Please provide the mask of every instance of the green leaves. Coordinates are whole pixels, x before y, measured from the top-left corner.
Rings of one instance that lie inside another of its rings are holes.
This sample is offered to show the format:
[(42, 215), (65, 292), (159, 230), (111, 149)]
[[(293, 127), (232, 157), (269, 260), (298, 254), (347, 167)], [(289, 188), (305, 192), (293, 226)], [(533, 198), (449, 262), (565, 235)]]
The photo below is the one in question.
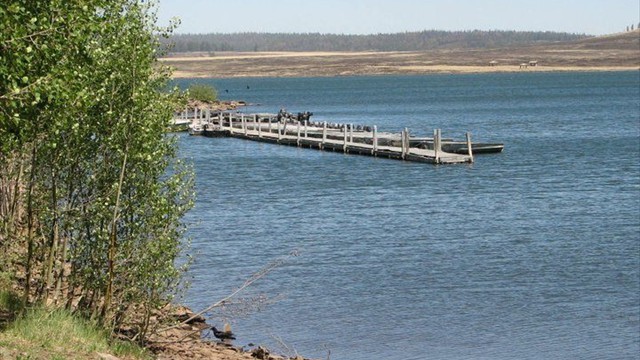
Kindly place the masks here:
[(209, 85), (203, 84), (191, 84), (188, 89), (189, 98), (200, 101), (205, 102), (213, 102), (217, 100), (217, 93), (216, 89)]
[[(113, 324), (115, 310), (127, 305), (124, 300), (154, 305), (172, 291), (180, 272), (173, 263), (179, 253), (184, 229), (180, 219), (193, 203), (192, 170), (176, 163), (174, 142), (164, 135), (165, 126), (172, 116), (179, 94), (161, 92), (168, 80), (168, 71), (157, 62), (153, 9), (146, 1), (130, 0), (39, 1), (23, 0), (7, 0), (0, 9), (0, 178), (22, 190), (32, 184), (35, 222), (38, 226), (35, 258), (56, 257), (49, 262), (59, 269), (38, 268), (31, 270), (40, 274), (31, 278), (41, 282), (57, 277), (71, 285), (70, 296), (83, 295), (95, 301), (79, 305), (88, 313), (101, 313), (100, 305), (108, 291), (113, 298), (105, 312), (105, 323)], [(51, 286), (38, 284), (39, 293), (32, 298), (39, 300), (50, 295)], [(33, 172), (32, 178), (2, 169), (21, 167)], [(24, 236), (16, 230), (13, 234), (0, 233), (0, 238)], [(115, 224), (115, 241), (111, 242), (111, 223)], [(0, 210), (0, 224), (10, 220)], [(23, 195), (19, 200), (24, 208), (27, 198)], [(16, 224), (27, 223), (25, 218), (15, 220)], [(124, 162), (123, 181), (118, 178)], [(71, 264), (70, 271), (61, 271), (66, 264)], [(61, 293), (57, 300), (66, 303)], [(64, 246), (65, 252), (55, 246)]]

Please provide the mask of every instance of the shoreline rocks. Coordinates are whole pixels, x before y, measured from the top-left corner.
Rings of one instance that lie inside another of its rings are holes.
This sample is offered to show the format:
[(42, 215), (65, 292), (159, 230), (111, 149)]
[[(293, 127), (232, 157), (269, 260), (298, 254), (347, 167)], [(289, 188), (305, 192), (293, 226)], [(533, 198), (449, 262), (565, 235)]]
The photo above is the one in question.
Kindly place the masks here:
[[(240, 100), (230, 100), (210, 102), (205, 102), (197, 100), (190, 99), (187, 105), (187, 109), (191, 111), (197, 108), (200, 110), (223, 111), (235, 110), (242, 106), (246, 106), (248, 104), (244, 101)], [(183, 108), (179, 110), (184, 110)]]
[(205, 318), (201, 316), (194, 317), (195, 313), (187, 307), (182, 305), (168, 305), (154, 313), (155, 320), (160, 323), (167, 322), (180, 324), (177, 327), (151, 335), (145, 347), (159, 360), (194, 360), (198, 359), (225, 360), (310, 360), (297, 355), (293, 358), (274, 354), (263, 346), (250, 344), (251, 348), (247, 349), (226, 343), (203, 339), (202, 334), (210, 329), (211, 325), (207, 324)]

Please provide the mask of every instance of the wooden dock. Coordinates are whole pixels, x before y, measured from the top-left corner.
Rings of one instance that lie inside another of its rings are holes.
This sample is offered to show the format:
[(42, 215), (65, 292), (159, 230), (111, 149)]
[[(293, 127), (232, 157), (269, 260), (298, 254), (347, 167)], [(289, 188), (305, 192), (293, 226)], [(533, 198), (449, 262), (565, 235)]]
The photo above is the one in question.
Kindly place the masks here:
[[(451, 139), (443, 140), (439, 129), (435, 129), (433, 138), (422, 138), (412, 137), (407, 128), (399, 133), (378, 132), (377, 126), (355, 126), (351, 124), (334, 124), (310, 121), (308, 113), (290, 114), (282, 112), (278, 114), (248, 114), (233, 112), (220, 112), (200, 111), (196, 109), (190, 117), (185, 110), (175, 121), (190, 120), (189, 131), (191, 135), (202, 135), (212, 137), (232, 137), (249, 140), (321, 150), (388, 158), (409, 161), (440, 164), (474, 163), (470, 134), (467, 132), (465, 141), (455, 143), (459, 145), (457, 153), (443, 151), (443, 144), (454, 143)], [(464, 149), (465, 153), (460, 153), (459, 149)]]

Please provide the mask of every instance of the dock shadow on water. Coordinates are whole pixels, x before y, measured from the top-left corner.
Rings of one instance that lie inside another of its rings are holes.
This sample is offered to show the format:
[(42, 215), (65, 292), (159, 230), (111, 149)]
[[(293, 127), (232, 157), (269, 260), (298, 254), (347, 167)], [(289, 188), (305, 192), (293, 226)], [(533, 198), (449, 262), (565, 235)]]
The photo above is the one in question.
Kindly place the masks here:
[[(198, 200), (187, 220), (196, 224), (190, 229), (194, 250), (200, 254), (191, 271), (193, 283), (186, 302), (194, 308), (203, 308), (271, 259), (299, 248), (301, 255), (252, 288), (253, 294), (284, 294), (284, 298), (263, 311), (231, 321), (239, 346), (251, 342), (277, 348), (272, 333), (307, 357), (325, 358), (329, 348), (333, 359), (459, 359), (634, 358), (638, 352), (640, 274), (638, 264), (640, 149), (636, 132), (640, 106), (637, 72), (618, 73), (461, 75), (315, 79), (251, 79), (251, 89), (235, 95), (263, 106), (246, 108), (245, 112), (277, 112), (282, 105), (313, 111), (317, 121), (378, 125), (380, 131), (396, 132), (406, 126), (415, 130), (416, 136), (430, 136), (429, 129), (440, 128), (446, 135), (472, 131), (475, 139), (494, 139), (508, 144), (504, 153), (476, 157), (474, 165), (436, 166), (347, 155), (227, 138), (211, 139), (180, 134), (181, 153), (195, 163)], [(219, 88), (238, 89), (247, 80), (211, 80)]]

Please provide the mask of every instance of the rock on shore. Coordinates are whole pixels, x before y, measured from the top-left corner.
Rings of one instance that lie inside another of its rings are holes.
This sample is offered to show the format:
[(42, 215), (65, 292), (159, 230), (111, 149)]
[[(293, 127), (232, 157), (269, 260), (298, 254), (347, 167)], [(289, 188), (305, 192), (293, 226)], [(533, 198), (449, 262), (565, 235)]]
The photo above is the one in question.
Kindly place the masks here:
[(259, 346), (248, 349), (205, 339), (201, 336), (211, 327), (202, 316), (197, 316), (187, 307), (176, 305), (170, 305), (154, 314), (155, 320), (163, 322), (168, 321), (179, 325), (176, 327), (150, 336), (146, 347), (155, 355), (157, 360), (195, 360), (199, 359), (224, 360), (309, 360), (300, 356), (292, 357), (286, 357), (274, 354), (264, 347)]

